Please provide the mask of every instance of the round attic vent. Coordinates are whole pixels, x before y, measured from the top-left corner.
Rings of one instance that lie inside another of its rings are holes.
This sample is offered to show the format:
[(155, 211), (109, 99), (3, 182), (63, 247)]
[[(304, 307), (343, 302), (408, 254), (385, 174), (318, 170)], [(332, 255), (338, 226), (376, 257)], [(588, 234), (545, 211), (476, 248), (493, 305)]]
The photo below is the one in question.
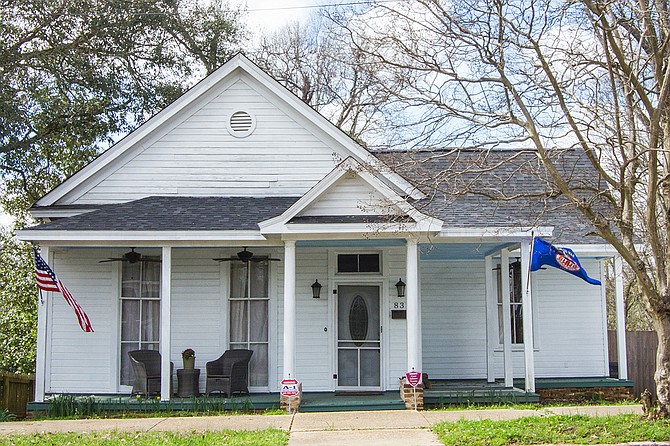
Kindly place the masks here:
[(255, 116), (246, 111), (237, 111), (230, 116), (227, 125), (228, 130), (231, 135), (237, 137), (245, 137), (249, 135), (254, 131), (256, 124)]

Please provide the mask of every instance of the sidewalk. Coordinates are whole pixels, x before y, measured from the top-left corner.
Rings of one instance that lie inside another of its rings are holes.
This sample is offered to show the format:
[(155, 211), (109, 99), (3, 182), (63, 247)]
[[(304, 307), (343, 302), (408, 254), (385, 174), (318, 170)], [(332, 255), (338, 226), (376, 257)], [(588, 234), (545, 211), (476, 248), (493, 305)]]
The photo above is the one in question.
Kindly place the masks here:
[(135, 432), (149, 431), (220, 430), (224, 429), (249, 430), (272, 428), (282, 429), (290, 433), (289, 446), (315, 445), (322, 446), (349, 444), (363, 444), (367, 446), (417, 445), (430, 446), (442, 444), (430, 430), (431, 425), (444, 421), (455, 421), (461, 419), (482, 419), (505, 420), (528, 416), (542, 416), (563, 414), (610, 415), (625, 413), (642, 414), (641, 405), (628, 406), (594, 406), (564, 407), (536, 410), (499, 409), (495, 410), (431, 411), (390, 411), (299, 413), (292, 415), (250, 415), (168, 418), (120, 419), (28, 421), (0, 423), (0, 435), (58, 432), (84, 432), (113, 430)]

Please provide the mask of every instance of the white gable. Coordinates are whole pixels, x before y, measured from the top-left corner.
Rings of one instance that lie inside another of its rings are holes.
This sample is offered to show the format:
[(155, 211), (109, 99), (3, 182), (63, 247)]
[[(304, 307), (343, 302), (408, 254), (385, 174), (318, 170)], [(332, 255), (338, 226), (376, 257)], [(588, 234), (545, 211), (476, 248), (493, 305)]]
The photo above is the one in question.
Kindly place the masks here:
[(373, 188), (356, 174), (345, 174), (316, 200), (303, 210), (297, 216), (331, 216), (354, 215), (385, 215), (392, 211), (399, 212), (381, 193)]
[[(363, 219), (350, 219), (346, 217), (367, 216), (391, 216), (374, 230), (381, 232), (397, 233), (397, 231), (422, 232), (435, 232), (441, 229), (442, 221), (423, 214), (407, 203), (408, 202), (378, 177), (380, 173), (367, 170), (359, 163), (351, 157), (341, 163), (291, 206), (281, 215), (259, 223), (262, 234), (272, 234), (290, 233), (296, 230), (307, 233), (326, 232), (332, 233), (339, 232), (370, 232), (370, 224)], [(312, 222), (299, 221), (299, 217), (344, 217), (324, 225), (324, 219), (307, 219)]]
[[(334, 150), (255, 89), (251, 81), (243, 76), (145, 148), (73, 202), (77, 204), (123, 202), (154, 195), (209, 196), (301, 196), (335, 167)], [(231, 114), (243, 109), (255, 117), (256, 128), (248, 137), (240, 138), (231, 135), (226, 126)]]
[[(376, 167), (380, 162), (245, 58), (237, 56), (71, 178), (38, 201), (37, 207), (49, 205), (115, 203), (128, 201), (154, 195), (207, 196), (301, 196), (332, 170), (337, 161), (351, 156)], [(255, 130), (243, 139), (230, 134), (229, 125), (231, 115), (240, 111), (249, 112), (255, 119)], [(386, 171), (389, 181), (404, 193), (414, 196), (419, 193), (408, 183), (394, 173)]]

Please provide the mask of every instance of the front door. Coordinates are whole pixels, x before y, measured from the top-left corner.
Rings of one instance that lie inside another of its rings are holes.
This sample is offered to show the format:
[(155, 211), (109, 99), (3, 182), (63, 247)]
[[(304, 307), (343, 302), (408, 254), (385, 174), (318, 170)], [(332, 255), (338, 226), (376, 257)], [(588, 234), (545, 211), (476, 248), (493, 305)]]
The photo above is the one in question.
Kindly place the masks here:
[(381, 357), (380, 290), (380, 286), (339, 285), (337, 296), (337, 375), (338, 388), (342, 390), (379, 390), (381, 386), (380, 357)]

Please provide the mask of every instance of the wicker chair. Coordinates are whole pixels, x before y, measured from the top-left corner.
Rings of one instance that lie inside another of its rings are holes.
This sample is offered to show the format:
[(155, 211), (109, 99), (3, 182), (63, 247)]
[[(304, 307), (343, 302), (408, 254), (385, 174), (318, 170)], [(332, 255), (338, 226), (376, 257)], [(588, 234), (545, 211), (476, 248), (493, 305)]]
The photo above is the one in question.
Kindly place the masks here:
[[(134, 375), (134, 382), (132, 392), (133, 395), (138, 394), (147, 395), (159, 394), (161, 389), (161, 356), (159, 352), (155, 350), (137, 350), (128, 352)], [(170, 366), (170, 393), (172, 393), (172, 384), (173, 364), (171, 361)]]
[(206, 367), (207, 374), (206, 383), (206, 395), (217, 391), (229, 397), (236, 393), (248, 394), (248, 364), (254, 351), (241, 349), (226, 350), (221, 357), (213, 361), (207, 362)]

